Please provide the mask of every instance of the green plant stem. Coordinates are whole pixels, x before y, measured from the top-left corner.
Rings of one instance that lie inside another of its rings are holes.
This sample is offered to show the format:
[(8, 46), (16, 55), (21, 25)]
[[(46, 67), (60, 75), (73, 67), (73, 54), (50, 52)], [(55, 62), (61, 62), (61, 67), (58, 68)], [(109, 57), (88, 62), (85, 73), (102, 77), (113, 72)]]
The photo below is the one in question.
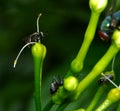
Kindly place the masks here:
[(104, 111), (113, 103), (111, 102), (107, 99), (106, 99), (101, 106), (97, 109), (94, 111)]
[(69, 72), (67, 73), (66, 77), (70, 75), (72, 75), (81, 71), (83, 67), (84, 60), (85, 58), (91, 43), (94, 37), (96, 30), (97, 24), (99, 19), (100, 13), (96, 13), (93, 11), (92, 11), (89, 23), (86, 31), (82, 45), (76, 57), (72, 62), (71, 64), (71, 68)]
[(120, 100), (120, 89), (118, 88), (114, 88), (110, 90), (106, 98), (103, 102), (95, 111), (104, 111), (110, 106), (114, 103)]
[(68, 106), (69, 102), (67, 101), (65, 101), (65, 102), (58, 106), (59, 107), (55, 110), (58, 111), (64, 111), (64, 109)]
[(85, 109), (81, 108), (79, 109), (73, 111), (87, 111)]
[(52, 100), (50, 100), (47, 104), (43, 110), (44, 111), (50, 111), (54, 104)]
[(35, 87), (34, 85), (35, 89), (35, 95), (36, 107), (36, 111), (42, 111), (41, 100), (41, 91), (42, 77), (42, 61), (38, 58), (37, 57), (34, 61), (35, 64), (34, 65), (35, 70), (33, 71), (35, 71), (34, 74), (35, 74), (34, 76), (34, 80), (35, 84), (34, 82)]
[(97, 92), (92, 101), (86, 110), (87, 111), (93, 111), (96, 105), (101, 97), (104, 93), (106, 88), (105, 84), (104, 86), (100, 86), (100, 87)]
[(42, 111), (41, 98), (41, 93), (42, 87), (41, 89), (42, 83), (42, 69), (43, 63), (46, 53), (46, 49), (44, 45), (40, 43), (35, 43), (37, 44), (33, 45), (32, 49), (32, 53), (34, 61), (34, 83), (35, 93), (35, 97), (36, 111)]
[(103, 57), (99, 60), (97, 64), (96, 64), (88, 75), (80, 82), (78, 86), (77, 91), (75, 98), (76, 100), (80, 95), (88, 86), (99, 74), (101, 74), (110, 62), (114, 56), (118, 53), (119, 49), (119, 47), (118, 49), (114, 43), (112, 43), (110, 47)]
[(117, 109), (117, 111), (120, 111), (120, 101)]

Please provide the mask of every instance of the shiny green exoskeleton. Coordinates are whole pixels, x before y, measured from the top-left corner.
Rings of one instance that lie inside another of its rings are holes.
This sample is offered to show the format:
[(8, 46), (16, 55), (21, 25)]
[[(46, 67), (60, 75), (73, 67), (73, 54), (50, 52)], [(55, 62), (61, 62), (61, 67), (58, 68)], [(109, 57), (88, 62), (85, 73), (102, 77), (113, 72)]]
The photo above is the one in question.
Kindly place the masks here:
[(99, 32), (100, 36), (102, 40), (109, 40), (111, 37), (115, 29), (116, 29), (120, 30), (120, 10), (118, 11), (113, 13), (109, 15), (103, 20), (100, 31)]

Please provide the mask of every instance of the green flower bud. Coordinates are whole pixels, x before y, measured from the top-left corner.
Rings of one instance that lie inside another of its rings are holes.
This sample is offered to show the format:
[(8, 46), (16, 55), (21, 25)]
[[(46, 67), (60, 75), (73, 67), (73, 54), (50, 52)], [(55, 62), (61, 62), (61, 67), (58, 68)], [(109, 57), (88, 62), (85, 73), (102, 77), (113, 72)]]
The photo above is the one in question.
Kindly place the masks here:
[(78, 85), (78, 82), (77, 78), (74, 77), (74, 76), (70, 76), (64, 80), (64, 84), (63, 87), (68, 91), (75, 91)]
[(111, 105), (119, 100), (120, 100), (120, 89), (116, 88), (115, 88), (111, 90), (110, 91), (108, 94), (106, 99), (105, 100), (95, 111), (106, 111), (107, 108), (111, 106), (109, 105)]
[(64, 101), (60, 98), (59, 97), (57, 94), (57, 93), (53, 95), (52, 98), (53, 103), (54, 103), (58, 105), (62, 103)]
[(62, 104), (64, 100), (68, 97), (68, 94), (64, 89), (62, 85), (61, 87), (59, 87), (56, 93), (52, 95), (52, 101), (56, 104)]
[(35, 43), (37, 44), (33, 45), (32, 50), (32, 55), (35, 57), (40, 58), (38, 57), (42, 58), (45, 58), (46, 52), (46, 48), (43, 44), (39, 43)]
[(107, 99), (111, 101), (113, 103), (119, 100), (120, 100), (120, 90), (117, 88), (115, 88), (111, 90), (108, 94)]
[(119, 30), (115, 30), (112, 36), (112, 38), (117, 47), (120, 48), (120, 31)]
[(35, 89), (35, 99), (36, 109), (37, 111), (41, 111), (42, 107), (41, 109), (41, 95), (42, 93), (41, 92), (42, 88), (41, 90), (42, 82), (42, 69), (43, 63), (46, 53), (46, 49), (44, 45), (40, 43), (35, 43), (32, 47), (31, 49), (34, 61), (34, 76), (35, 82), (34, 80), (35, 84), (34, 82), (35, 87), (34, 85)]
[(90, 0), (89, 2), (90, 8), (91, 10), (97, 12), (95, 13), (100, 13), (106, 8), (108, 1), (109, 0)]
[(78, 59), (74, 59), (71, 64), (71, 70), (73, 73), (77, 73), (80, 72), (83, 67), (83, 64), (79, 62), (79, 60)]

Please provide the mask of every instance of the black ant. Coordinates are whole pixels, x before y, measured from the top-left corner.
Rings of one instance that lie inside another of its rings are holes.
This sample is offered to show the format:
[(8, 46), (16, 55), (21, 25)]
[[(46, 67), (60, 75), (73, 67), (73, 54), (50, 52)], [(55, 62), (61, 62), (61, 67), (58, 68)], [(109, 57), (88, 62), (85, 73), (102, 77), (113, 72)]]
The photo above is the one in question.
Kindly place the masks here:
[(37, 18), (37, 24), (36, 22), (37, 28), (37, 32), (36, 32), (32, 34), (28, 37), (26, 39), (26, 43), (22, 48), (18, 54), (15, 60), (14, 59), (14, 63), (13, 67), (15, 68), (16, 65), (19, 57), (22, 52), (26, 47), (36, 43), (39, 42), (40, 42), (40, 37), (44, 37), (43, 32), (40, 32), (39, 29), (39, 22), (40, 16), (43, 14), (40, 13)]
[(64, 80), (59, 77), (60, 78), (55, 78), (55, 76), (51, 83), (50, 88), (50, 93), (53, 94), (56, 92), (57, 92), (58, 88), (63, 85), (64, 81)]
[(109, 80), (113, 81), (114, 79), (114, 75), (112, 74), (103, 74), (102, 72), (103, 77), (102, 77), (98, 80), (98, 84), (101, 85), (109, 83)]

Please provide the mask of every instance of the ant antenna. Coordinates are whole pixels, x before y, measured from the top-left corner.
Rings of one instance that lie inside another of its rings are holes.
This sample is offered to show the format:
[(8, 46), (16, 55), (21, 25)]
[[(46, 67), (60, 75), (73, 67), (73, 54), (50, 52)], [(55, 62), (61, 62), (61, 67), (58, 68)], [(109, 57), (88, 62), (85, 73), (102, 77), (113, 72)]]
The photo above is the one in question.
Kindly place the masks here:
[(19, 57), (22, 52), (28, 45), (35, 44), (37, 42), (30, 42), (26, 44), (25, 44), (20, 51), (17, 56), (15, 60), (14, 61), (13, 68), (15, 68)]
[(119, 86), (116, 84), (111, 80), (103, 73), (100, 74), (103, 76), (112, 84), (117, 88), (119, 89), (117, 90), (120, 90), (120, 86)]
[(116, 56), (115, 55), (112, 61), (112, 71), (114, 71), (114, 65)]
[(41, 15), (42, 15), (41, 12), (38, 16), (36, 26), (37, 24), (37, 31), (39, 34), (39, 21)]

